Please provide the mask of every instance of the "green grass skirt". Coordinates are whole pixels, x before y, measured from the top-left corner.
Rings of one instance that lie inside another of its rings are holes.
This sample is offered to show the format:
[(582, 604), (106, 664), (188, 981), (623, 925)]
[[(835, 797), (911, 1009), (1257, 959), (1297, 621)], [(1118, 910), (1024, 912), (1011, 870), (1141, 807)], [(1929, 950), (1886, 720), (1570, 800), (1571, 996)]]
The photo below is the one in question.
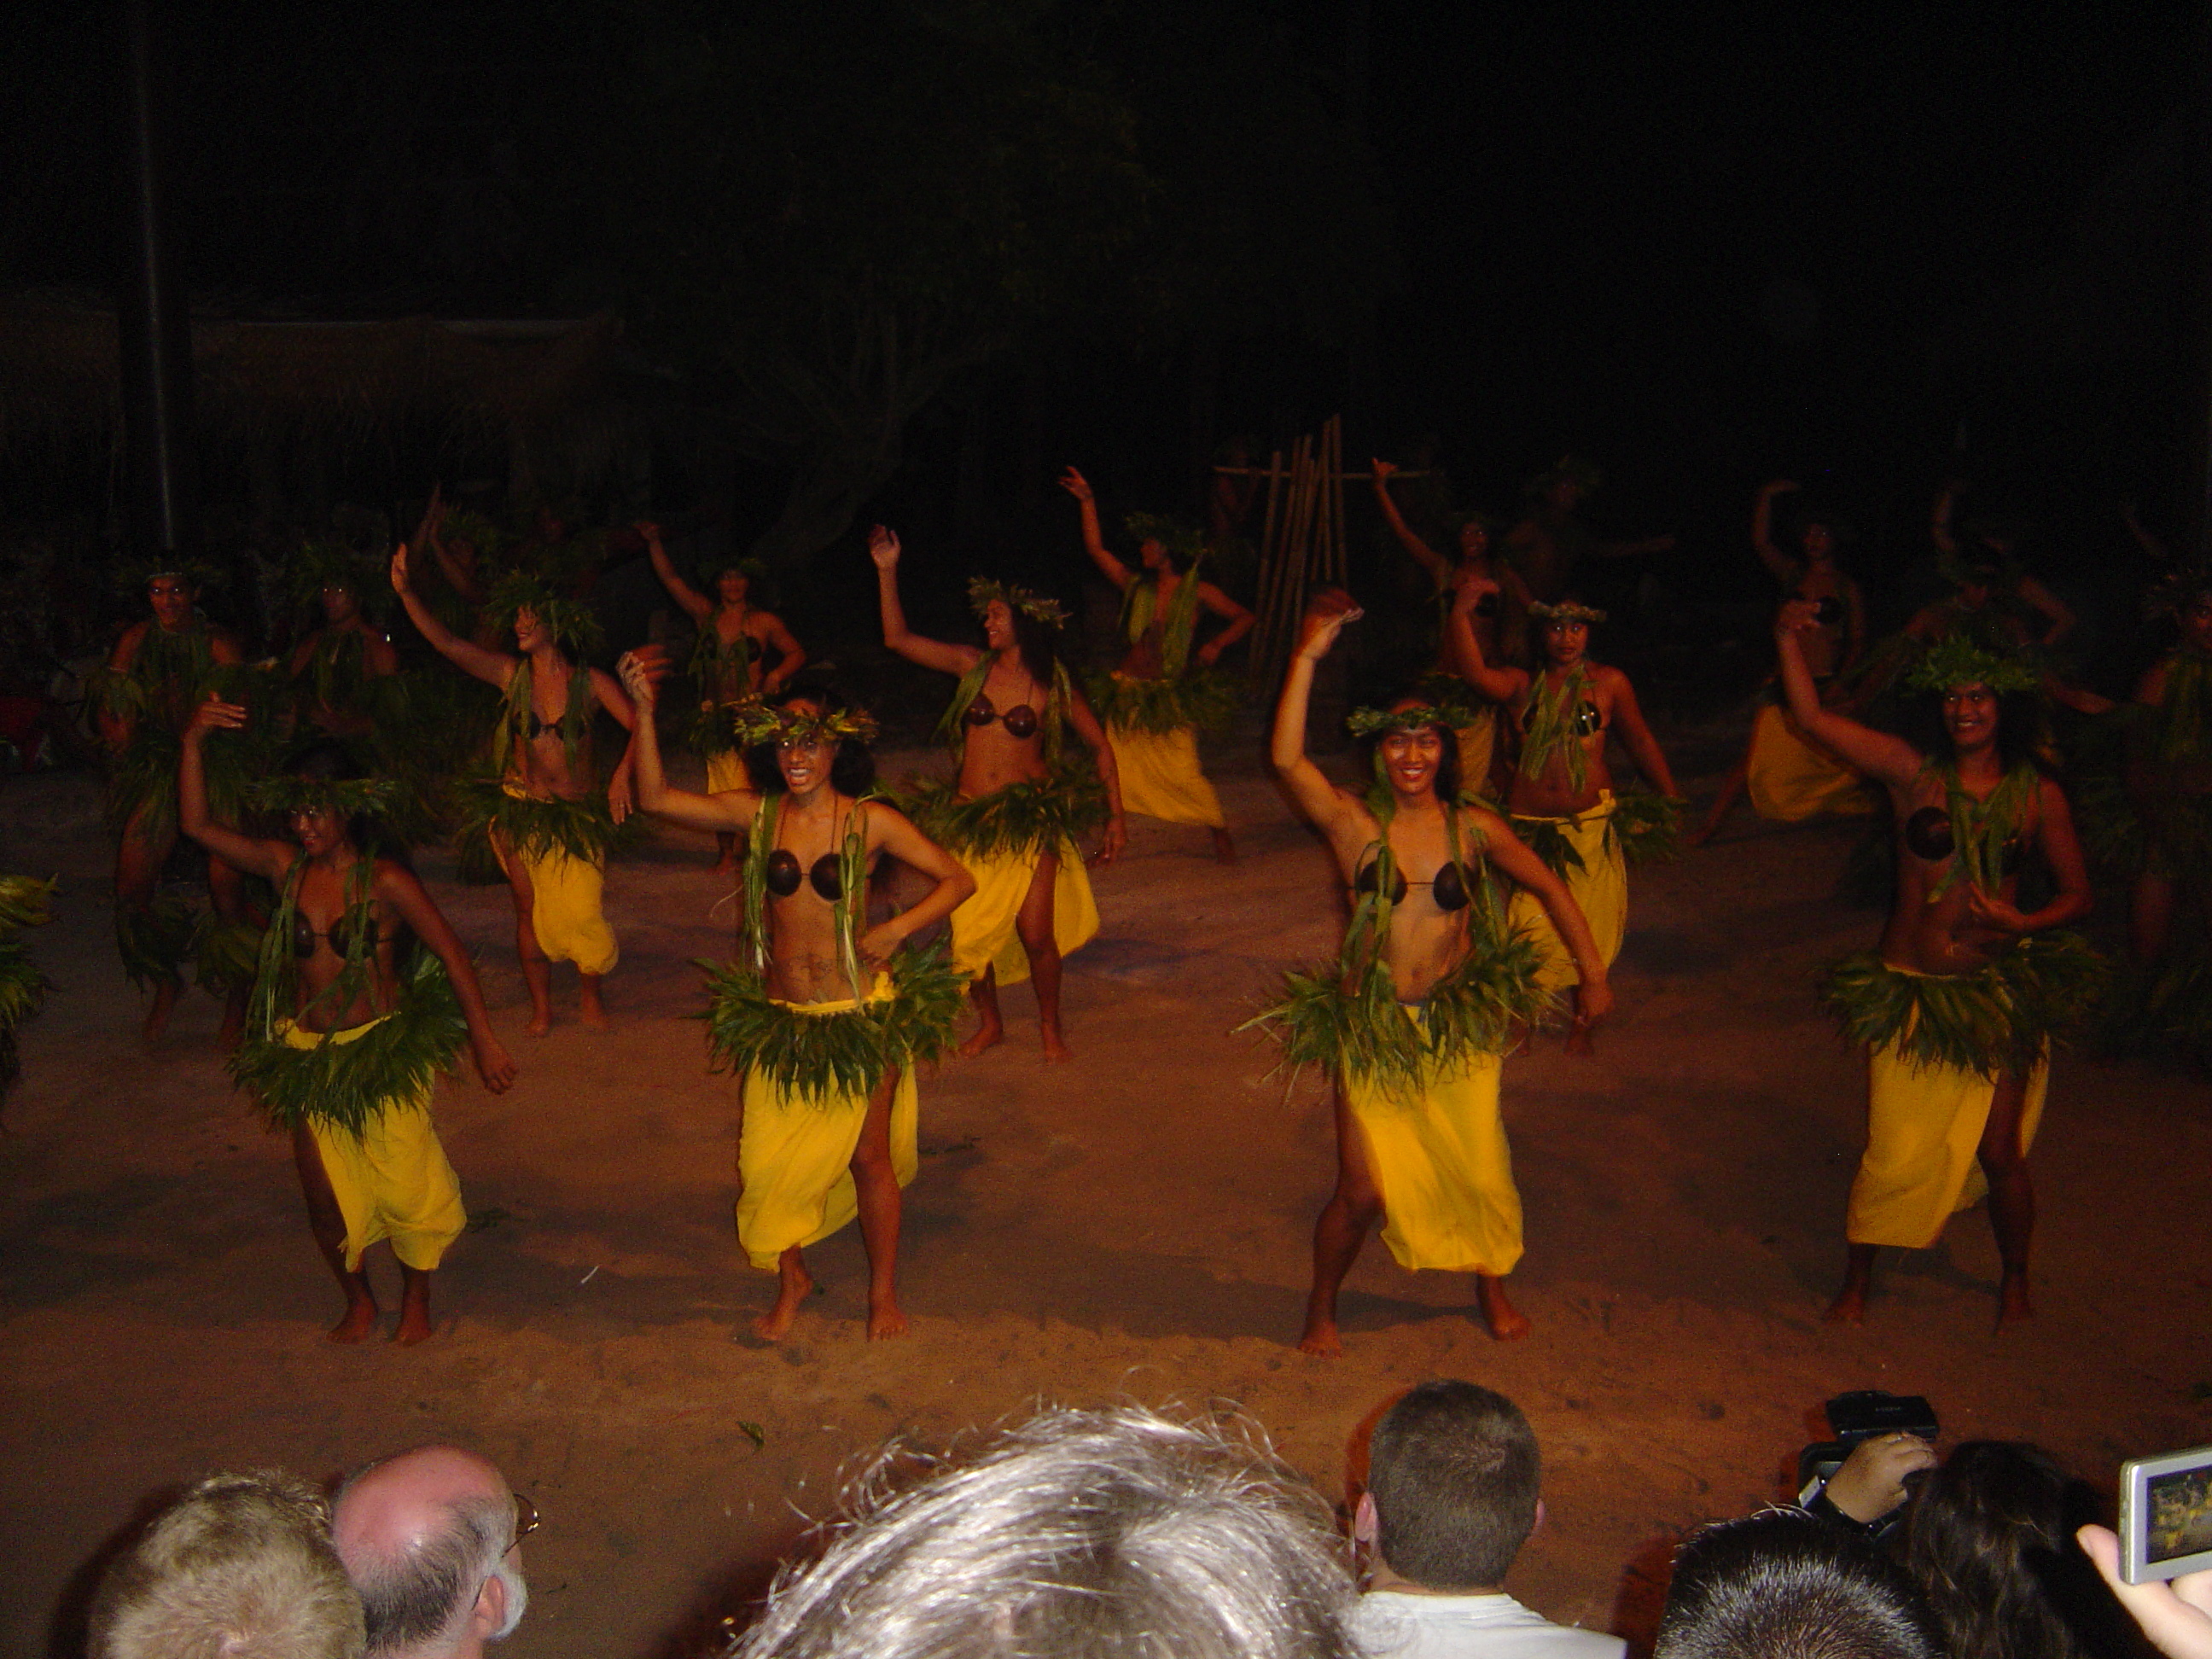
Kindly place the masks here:
[(759, 1072), (787, 1092), (824, 1103), (834, 1098), (871, 1096), (890, 1070), (934, 1060), (949, 1046), (954, 1023), (965, 1003), (968, 979), (952, 969), (940, 944), (922, 951), (901, 950), (889, 965), (893, 993), (890, 999), (825, 1015), (805, 1013), (769, 996), (763, 974), (746, 964), (698, 962), (707, 975), (710, 1005), (697, 1017), (706, 1021), (711, 1064), (717, 1072)]
[(909, 775), (892, 797), (895, 805), (933, 841), (955, 854), (970, 854), (978, 857), (1057, 850), (1065, 841), (1078, 841), (1107, 822), (1106, 799), (1102, 783), (1086, 763), (1063, 767), (1050, 782), (1013, 784), (969, 801), (957, 800), (953, 781)]
[(1899, 1042), (1906, 1059), (1917, 1065), (1955, 1067), (1987, 1078), (2032, 1070), (2049, 1042), (2066, 1040), (2094, 1012), (2107, 981), (2108, 964), (2081, 937), (2066, 931), (2028, 935), (1996, 959), (1972, 973), (1952, 975), (1912, 975), (1891, 968), (1874, 951), (1854, 953), (1825, 967), (1819, 983), (1819, 998), (1850, 1041), (1873, 1048)]
[(274, 1127), (284, 1130), (311, 1121), (359, 1137), (376, 1114), (394, 1099), (415, 1101), (426, 1096), (440, 1073), (450, 1070), (468, 1037), (466, 1023), (442, 962), (427, 951), (418, 951), (414, 964), (401, 973), (398, 1010), (360, 1038), (343, 1044), (326, 1042), (313, 1048), (295, 1048), (272, 1030), (251, 1030), (228, 1065), (237, 1088), (256, 1098)]
[(1095, 711), (1103, 723), (1130, 731), (1162, 735), (1185, 727), (1213, 732), (1229, 725), (1242, 701), (1242, 687), (1233, 677), (1213, 670), (1194, 670), (1176, 679), (1138, 679), (1097, 672), (1086, 678), (1085, 687)]

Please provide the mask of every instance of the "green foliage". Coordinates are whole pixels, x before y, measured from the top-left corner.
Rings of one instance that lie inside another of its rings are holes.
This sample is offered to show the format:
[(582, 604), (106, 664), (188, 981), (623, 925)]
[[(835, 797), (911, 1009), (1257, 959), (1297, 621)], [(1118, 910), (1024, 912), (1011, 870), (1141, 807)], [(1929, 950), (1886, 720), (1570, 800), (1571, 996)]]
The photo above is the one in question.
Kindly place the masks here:
[(21, 1074), (16, 1032), (20, 1024), (40, 1009), (52, 984), (30, 959), (24, 945), (11, 936), (22, 927), (44, 924), (49, 920), (48, 903), (57, 884), (21, 876), (0, 876), (0, 1097), (3, 1097)]
[(255, 1021), (228, 1066), (234, 1085), (258, 1101), (274, 1127), (285, 1130), (308, 1121), (358, 1136), (388, 1102), (425, 1098), (441, 1073), (449, 1070), (467, 1037), (466, 1022), (442, 963), (427, 951), (419, 951), (412, 967), (401, 975), (399, 1008), (363, 1036), (343, 1044), (329, 1041), (308, 1050), (292, 1048), (271, 1028)]
[(746, 962), (696, 963), (707, 974), (710, 1006), (697, 1017), (707, 1022), (708, 1048), (714, 1070), (760, 1073), (781, 1089), (820, 1105), (839, 1097), (871, 1095), (890, 1068), (926, 1062), (943, 1053), (964, 1002), (968, 981), (948, 965), (941, 945), (926, 951), (902, 950), (890, 962), (893, 996), (835, 1013), (809, 1013), (772, 999), (761, 970)]
[(1212, 732), (1227, 726), (1243, 700), (1243, 687), (1234, 676), (1203, 669), (1173, 679), (1133, 679), (1101, 672), (1086, 677), (1086, 690), (1096, 714), (1103, 724), (1125, 730), (1161, 734), (1187, 726)]
[(1107, 805), (1103, 787), (1095, 772), (1082, 764), (1068, 764), (1045, 783), (1016, 783), (966, 802), (957, 799), (954, 782), (910, 775), (894, 796), (894, 802), (929, 838), (952, 853), (978, 856), (1060, 850), (1064, 842), (1077, 842), (1105, 823)]
[(606, 796), (594, 789), (578, 800), (510, 795), (496, 779), (468, 779), (455, 787), (463, 817), (459, 834), (465, 840), (484, 837), (494, 832), (514, 851), (526, 857), (541, 857), (557, 851), (586, 863), (604, 863), (622, 842), (626, 826), (616, 826)]
[(196, 984), (216, 995), (252, 986), (255, 979), (263, 942), (263, 929), (247, 921), (225, 921), (211, 915), (197, 939), (194, 951)]
[(141, 990), (159, 983), (182, 985), (182, 964), (191, 957), (201, 927), (202, 913), (191, 899), (175, 890), (164, 890), (143, 909), (118, 908), (114, 917), (118, 951), (127, 977)]
[(1874, 951), (1857, 952), (1829, 965), (1820, 975), (1820, 997), (1852, 1042), (1875, 1048), (1900, 1038), (1905, 1057), (1917, 1065), (1953, 1066), (1988, 1077), (2032, 1068), (2048, 1041), (2066, 1039), (2093, 1013), (2107, 982), (2108, 965), (2079, 935), (2060, 932), (2029, 935), (1975, 973), (1954, 975), (1905, 975), (1890, 967)]

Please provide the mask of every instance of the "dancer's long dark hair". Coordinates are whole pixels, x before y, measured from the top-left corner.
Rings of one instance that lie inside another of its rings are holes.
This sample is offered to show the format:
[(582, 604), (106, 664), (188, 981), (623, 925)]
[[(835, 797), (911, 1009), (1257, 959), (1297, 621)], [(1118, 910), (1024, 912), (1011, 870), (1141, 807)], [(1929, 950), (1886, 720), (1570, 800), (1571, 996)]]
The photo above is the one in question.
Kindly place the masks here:
[[(2031, 764), (2048, 775), (2050, 769), (2039, 751), (2045, 732), (2045, 714), (2041, 694), (2032, 690), (1999, 693), (1996, 747), (2001, 766), (2008, 772), (2021, 763)], [(1901, 735), (1937, 764), (1954, 757), (1953, 744), (1942, 720), (1942, 690), (1931, 689), (1916, 696), (1905, 711)]]
[[(839, 739), (832, 763), (830, 783), (835, 792), (857, 799), (874, 788), (877, 768), (869, 747), (855, 737)], [(762, 795), (787, 793), (787, 787), (776, 759), (776, 744), (764, 741), (744, 749), (743, 757), (750, 787)], [(836, 714), (851, 707), (848, 700), (836, 691), (818, 686), (786, 690), (769, 701), (772, 707), (783, 708), (798, 700), (817, 704), (828, 714)]]

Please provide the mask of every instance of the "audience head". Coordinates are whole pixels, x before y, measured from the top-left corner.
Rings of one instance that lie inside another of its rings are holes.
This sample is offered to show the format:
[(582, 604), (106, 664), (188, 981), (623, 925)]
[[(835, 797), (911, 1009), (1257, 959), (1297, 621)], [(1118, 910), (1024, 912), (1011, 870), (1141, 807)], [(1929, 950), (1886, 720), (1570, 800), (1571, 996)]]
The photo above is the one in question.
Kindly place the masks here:
[(1464, 1381), (1439, 1380), (1413, 1388), (1385, 1413), (1371, 1435), (1367, 1487), (1357, 1524), (1393, 1574), (1424, 1588), (1450, 1592), (1497, 1588), (1540, 1518), (1540, 1459), (1534, 1431), (1519, 1407), (1502, 1395)]
[(732, 1650), (743, 1659), (988, 1659), (994, 1656), (1092, 1656), (1109, 1659), (1347, 1659), (1355, 1650), (1343, 1625), (1352, 1595), (1327, 1504), (1262, 1445), (1242, 1434), (1132, 1407), (1104, 1411), (1048, 1410), (935, 1468), (916, 1484), (892, 1487), (893, 1457), (861, 1480), (852, 1517), (817, 1565), (781, 1577), (761, 1619)]
[(88, 1653), (94, 1659), (357, 1659), (363, 1652), (363, 1609), (331, 1543), (329, 1506), (315, 1487), (279, 1471), (216, 1474), (198, 1483), (155, 1517), (133, 1547), (108, 1568), (89, 1610)]
[(434, 1444), (398, 1455), (356, 1474), (341, 1488), (334, 1509), (332, 1533), (337, 1550), (362, 1600), (370, 1659), (436, 1659), (471, 1655), (513, 1632), (526, 1608), (527, 1594), (516, 1547), (523, 1527), (520, 1505), (497, 1468), (475, 1453)]
[(1960, 1444), (1940, 1467), (1916, 1477), (1904, 1517), (1904, 1563), (1942, 1626), (1954, 1659), (2069, 1659), (2076, 1656), (2128, 1652), (2132, 1646), (2124, 1613), (2074, 1540), (2078, 1528), (2097, 1518), (2097, 1495), (2037, 1447), (2018, 1443), (1980, 1441)]
[(1653, 1659), (1938, 1659), (1944, 1650), (1923, 1605), (1899, 1569), (1863, 1535), (1798, 1510), (1774, 1510), (1707, 1528), (1692, 1537), (1678, 1553)]

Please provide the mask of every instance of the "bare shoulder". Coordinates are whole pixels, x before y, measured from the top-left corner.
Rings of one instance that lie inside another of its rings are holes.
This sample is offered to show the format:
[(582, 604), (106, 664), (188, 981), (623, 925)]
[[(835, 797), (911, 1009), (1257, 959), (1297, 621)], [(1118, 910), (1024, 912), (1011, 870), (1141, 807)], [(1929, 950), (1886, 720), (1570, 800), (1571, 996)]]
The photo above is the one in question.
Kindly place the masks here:
[(143, 619), (128, 626), (118, 637), (113, 653), (113, 660), (118, 667), (126, 665), (136, 656), (153, 624), (150, 619)]
[(210, 654), (217, 661), (234, 664), (243, 661), (243, 649), (238, 636), (229, 630), (220, 627), (210, 627), (209, 633)]
[(1633, 687), (1627, 676), (1621, 670), (1608, 665), (1592, 663), (1590, 666), (1592, 682), (1595, 688), (1609, 697), (1618, 697), (1625, 695), (1633, 698)]

